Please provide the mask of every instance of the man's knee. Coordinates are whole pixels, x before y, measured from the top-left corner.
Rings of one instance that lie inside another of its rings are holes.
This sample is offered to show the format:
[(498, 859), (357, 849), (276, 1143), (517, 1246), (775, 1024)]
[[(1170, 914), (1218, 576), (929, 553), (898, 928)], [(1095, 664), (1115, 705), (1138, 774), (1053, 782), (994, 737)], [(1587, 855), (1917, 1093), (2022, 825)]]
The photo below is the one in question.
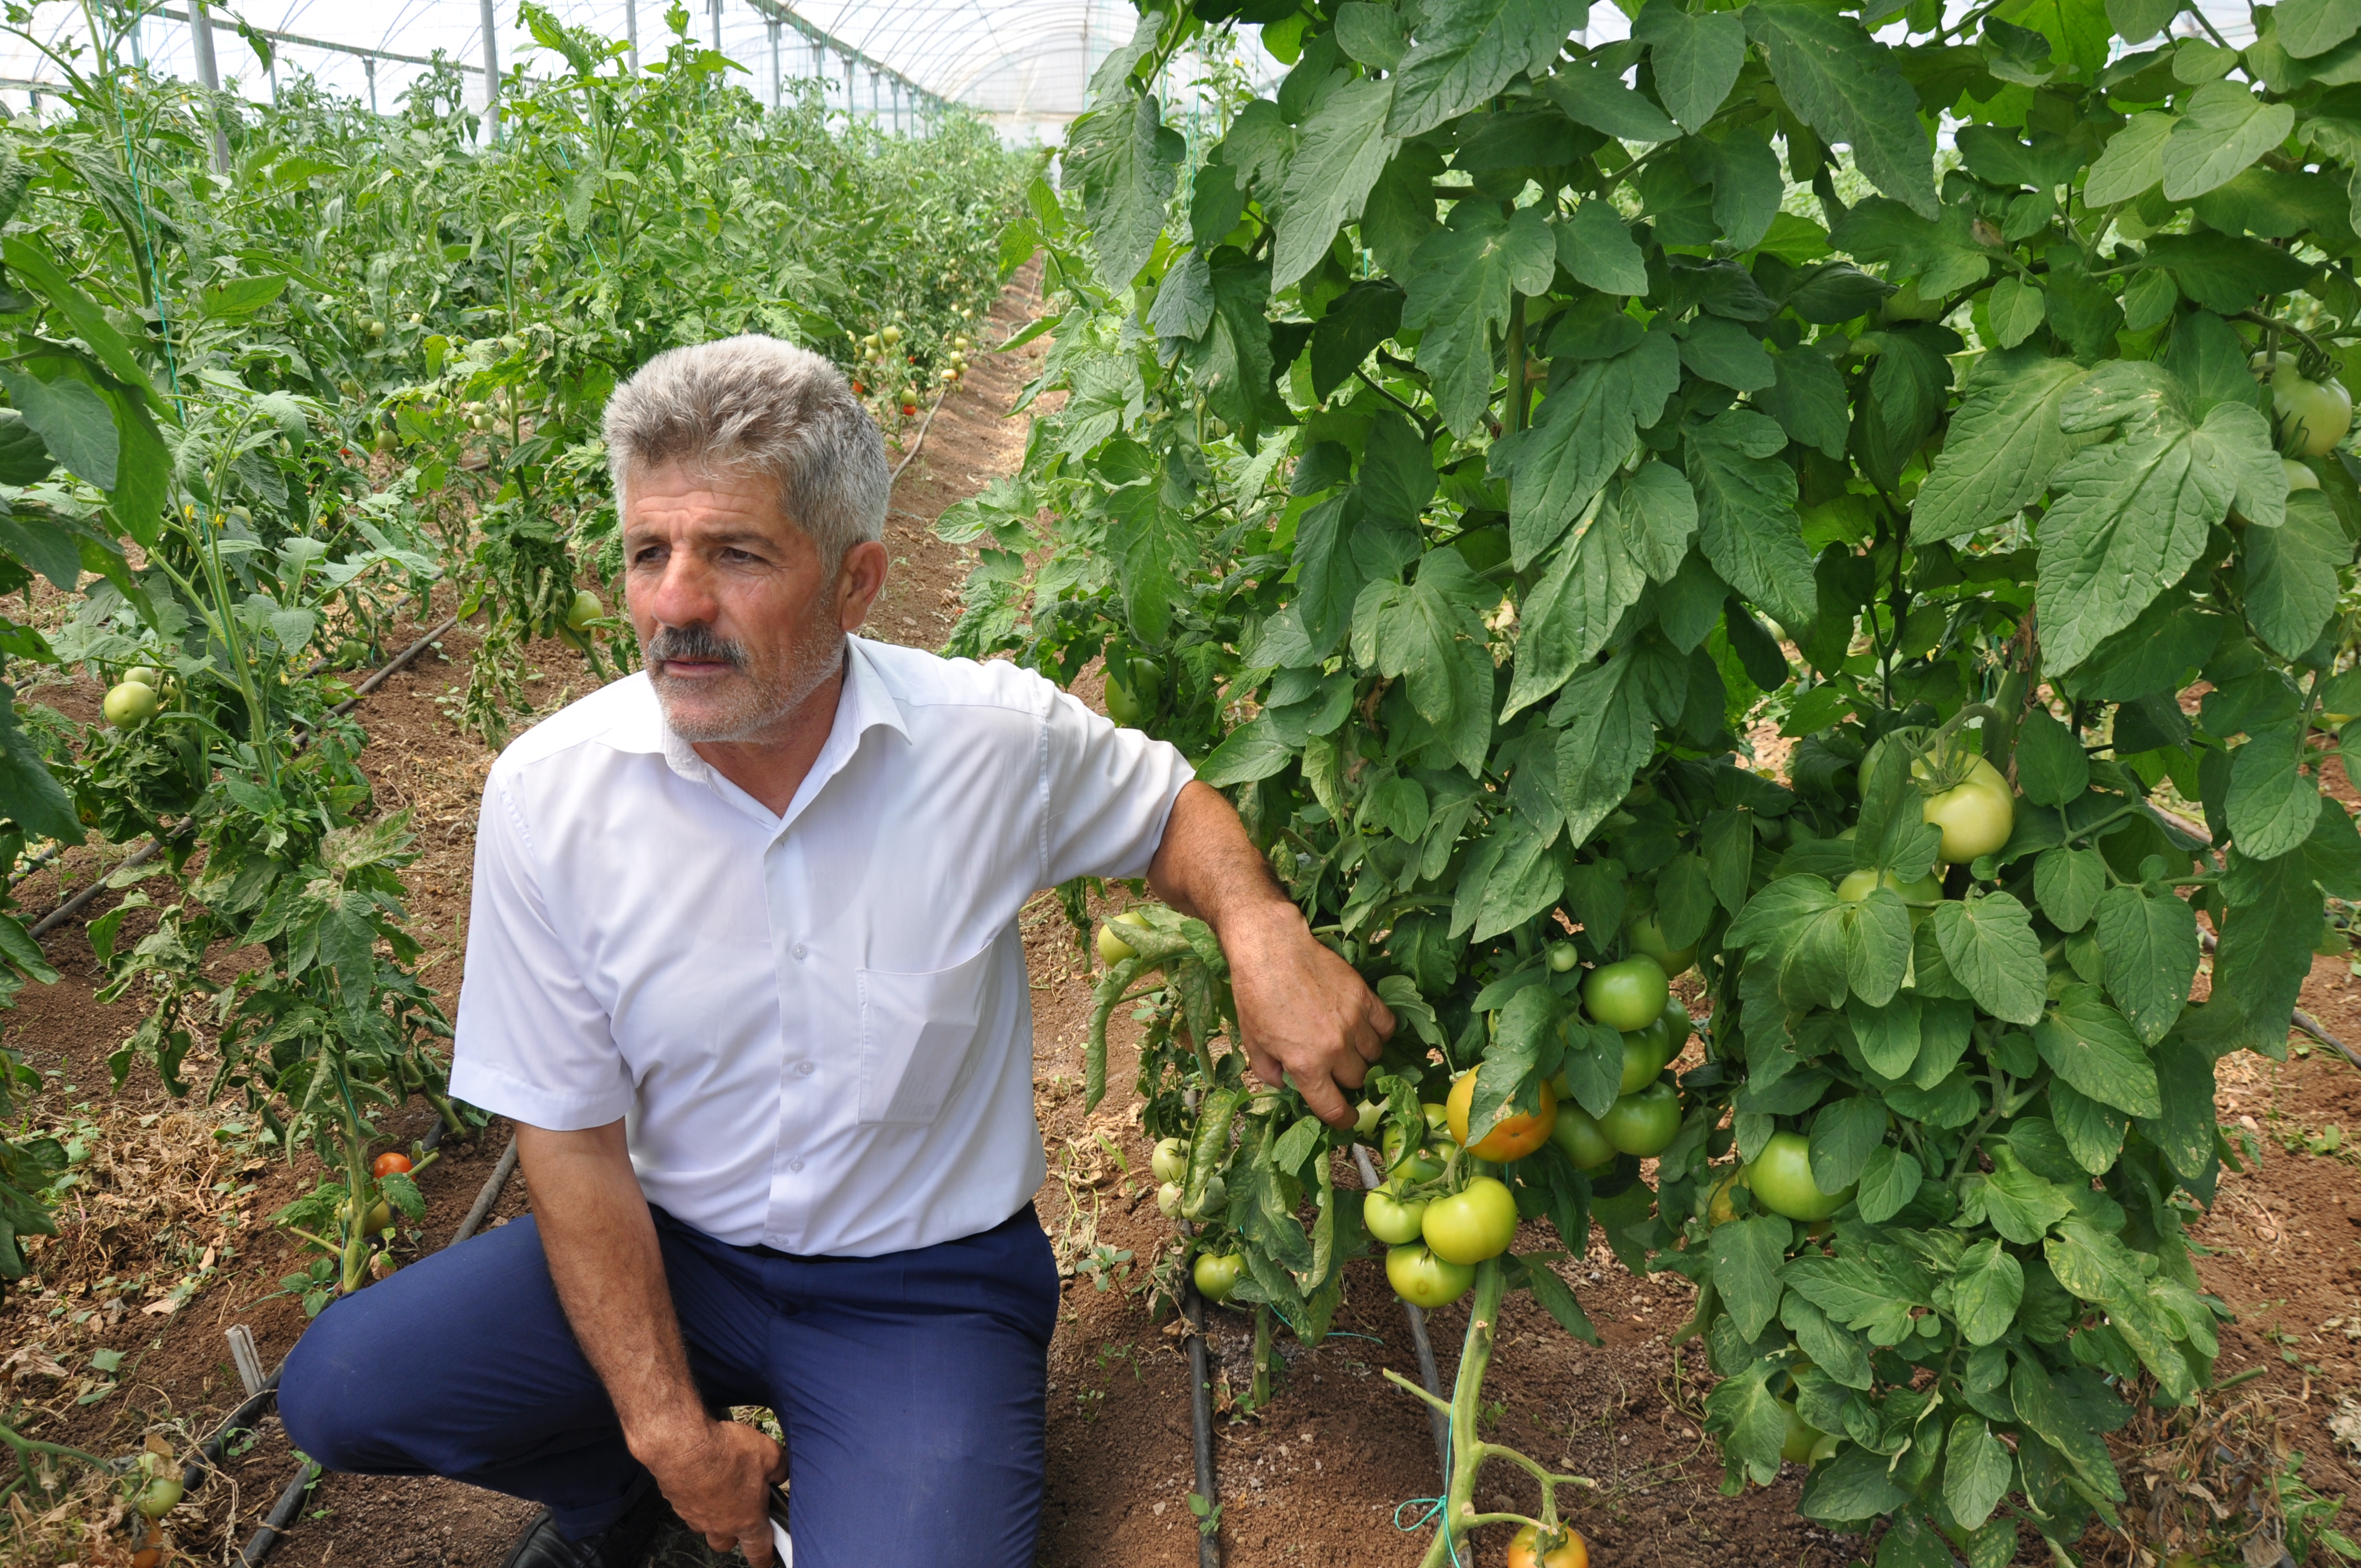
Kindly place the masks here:
[(384, 1407), (401, 1381), (386, 1377), (379, 1362), (385, 1348), (362, 1296), (331, 1305), (312, 1323), (284, 1361), (278, 1393), (278, 1409), (292, 1445), (328, 1470), (360, 1472), (401, 1467), (400, 1456), (388, 1449), (384, 1435), (404, 1430), (401, 1417)]

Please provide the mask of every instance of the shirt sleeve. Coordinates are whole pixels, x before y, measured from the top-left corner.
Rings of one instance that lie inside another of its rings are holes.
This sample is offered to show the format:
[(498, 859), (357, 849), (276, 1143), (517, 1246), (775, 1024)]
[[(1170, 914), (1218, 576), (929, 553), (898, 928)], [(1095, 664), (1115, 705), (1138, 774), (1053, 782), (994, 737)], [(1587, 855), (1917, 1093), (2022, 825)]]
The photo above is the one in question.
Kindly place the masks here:
[(1083, 875), (1120, 879), (1144, 875), (1160, 843), (1172, 806), (1194, 772), (1178, 749), (1095, 714), (1073, 696), (1044, 682), (1050, 693), (1045, 719), (1044, 763), (1046, 799), (1045, 887)]
[(497, 773), (487, 785), (478, 825), (466, 970), (455, 1032), (451, 1091), (456, 1098), (532, 1126), (555, 1131), (584, 1130), (620, 1120), (634, 1102), (636, 1087), (611, 1032), (609, 1015), (583, 982), (575, 956), (548, 916), (525, 824), (508, 788)]

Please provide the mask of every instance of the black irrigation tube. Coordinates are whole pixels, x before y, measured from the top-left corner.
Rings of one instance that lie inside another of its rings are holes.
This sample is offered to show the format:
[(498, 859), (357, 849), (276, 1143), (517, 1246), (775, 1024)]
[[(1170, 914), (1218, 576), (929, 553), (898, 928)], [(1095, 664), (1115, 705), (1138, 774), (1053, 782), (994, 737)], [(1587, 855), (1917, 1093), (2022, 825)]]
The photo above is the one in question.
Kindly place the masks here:
[[(1419, 1363), (1422, 1385), (1430, 1394), (1441, 1399), (1439, 1370), (1422, 1310), (1417, 1304), (1405, 1300), (1403, 1304)], [(1450, 1434), (1448, 1419), (1436, 1404), (1429, 1403), (1427, 1410), (1444, 1479), (1444, 1494), (1448, 1496), (1450, 1478)], [(1356, 1143), (1352, 1151), (1366, 1190), (1374, 1190), (1380, 1185), (1366, 1146)]]
[(1206, 1514), (1193, 1521), (1199, 1531), (1198, 1558), (1200, 1568), (1221, 1568), (1210, 1390), (1210, 1372), (1206, 1340), (1202, 1330), (1204, 1304), (1192, 1281), (1183, 1279), (1180, 1308), (1191, 1331), (1188, 1346), (1191, 1371), (1193, 1431), (1192, 1451), (1198, 1496), (1204, 1501)]
[[(161, 843), (151, 838), (113, 872), (91, 883), (31, 927), (29, 933), (37, 941), (86, 907), (106, 889), (114, 875), (147, 863), (159, 852)], [(346, 713), (456, 625), (460, 618), (454, 614), (420, 638), (357, 688), (355, 695), (329, 710), (339, 716)]]
[[(1205, 1303), (1187, 1268), (1182, 1268), (1179, 1307), (1190, 1331), (1187, 1342), (1191, 1373), (1191, 1397), (1192, 1419), (1192, 1451), (1197, 1497), (1202, 1500), (1206, 1511), (1192, 1521), (1199, 1531), (1198, 1558), (1200, 1568), (1221, 1568), (1217, 1486), (1214, 1467), (1209, 1357), (1204, 1328)], [(1184, 1220), (1178, 1224), (1184, 1240), (1193, 1235), (1193, 1226)]]

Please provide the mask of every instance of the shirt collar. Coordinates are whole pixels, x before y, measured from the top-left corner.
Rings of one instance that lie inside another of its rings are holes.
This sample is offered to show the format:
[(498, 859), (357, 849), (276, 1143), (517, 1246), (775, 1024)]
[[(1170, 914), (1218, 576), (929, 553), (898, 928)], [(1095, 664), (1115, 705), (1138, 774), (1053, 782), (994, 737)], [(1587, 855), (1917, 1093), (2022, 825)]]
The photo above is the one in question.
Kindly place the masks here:
[[(796, 817), (821, 786), (848, 762), (871, 728), (890, 729), (907, 740), (911, 732), (900, 705), (875, 663), (868, 640), (847, 636), (845, 677), (829, 737), (787, 811), (777, 819), (782, 828)], [(662, 717), (660, 700), (655, 706), (656, 746), (674, 773), (685, 779), (719, 787), (728, 783)]]

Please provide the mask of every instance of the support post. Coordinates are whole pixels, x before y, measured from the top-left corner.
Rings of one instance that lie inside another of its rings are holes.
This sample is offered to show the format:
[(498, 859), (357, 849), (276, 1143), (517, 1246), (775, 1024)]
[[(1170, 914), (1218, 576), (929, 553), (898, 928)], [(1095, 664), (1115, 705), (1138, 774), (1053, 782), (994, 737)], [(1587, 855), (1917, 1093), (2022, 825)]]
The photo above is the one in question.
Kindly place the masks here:
[(722, 0), (710, 0), (709, 10), (711, 38), (711, 47), (717, 53), (722, 51)]
[(848, 126), (854, 117), (856, 102), (855, 90), (855, 71), (853, 60), (848, 55), (843, 60), (846, 99), (846, 111)]
[(497, 145), (500, 138), (499, 109), (500, 79), (497, 47), (497, 27), (494, 0), (480, 0), (480, 16), (482, 34), (482, 53), (487, 97), (484, 120), (487, 146)]
[(362, 56), (367, 81), (372, 115), (379, 114), (377, 86), (377, 77), (374, 56)]
[(630, 71), (635, 76), (640, 73), (639, 43), (636, 16), (636, 0), (626, 0), (625, 12), (627, 40), (627, 60)]
[(199, 79), (208, 96), (207, 112), (216, 172), (227, 172), (229, 162), (226, 135), (219, 121), (217, 100), (220, 89), (211, 22), (204, 0), (190, 0), (189, 13), (192, 50)]
[(772, 106), (775, 110), (782, 106), (783, 100), (783, 82), (781, 77), (781, 61), (780, 48), (781, 24), (774, 15), (766, 21), (772, 76)]

